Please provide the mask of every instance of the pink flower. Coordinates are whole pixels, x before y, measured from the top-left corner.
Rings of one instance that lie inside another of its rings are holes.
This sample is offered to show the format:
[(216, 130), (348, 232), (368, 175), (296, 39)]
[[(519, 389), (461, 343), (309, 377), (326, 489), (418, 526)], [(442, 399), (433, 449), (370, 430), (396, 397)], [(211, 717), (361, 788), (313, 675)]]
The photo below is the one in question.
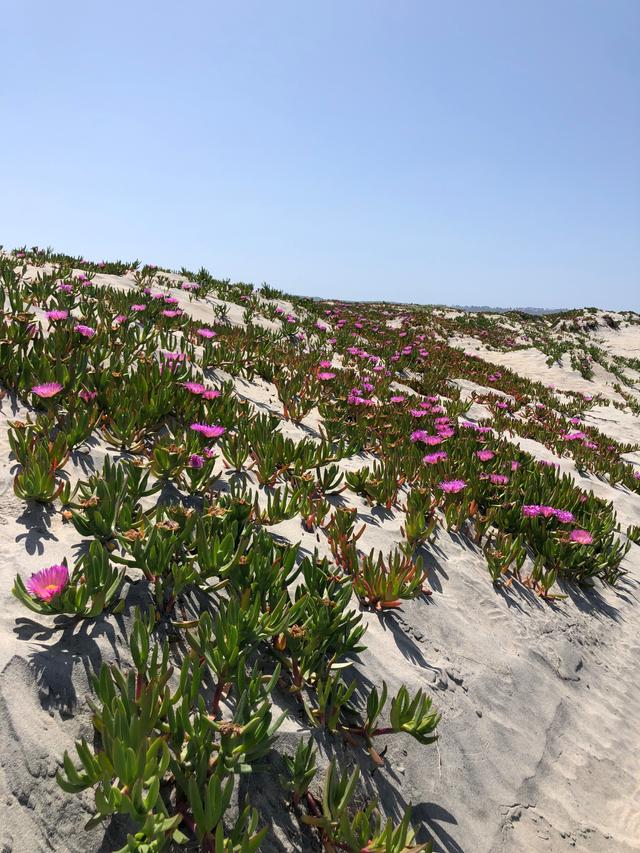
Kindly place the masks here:
[(511, 469), (512, 471), (516, 471), (520, 468), (520, 464), (517, 460), (512, 460), (511, 463)]
[(441, 461), (445, 460), (449, 455), (443, 451), (439, 451), (434, 453), (425, 455), (422, 461), (426, 464), (436, 464)]
[(161, 312), (164, 317), (171, 319), (181, 316), (182, 311), (178, 309), (172, 310), (168, 309)]
[(73, 287), (70, 283), (60, 282), (57, 286), (58, 291), (63, 292), (70, 294), (73, 292)]
[(83, 389), (79, 392), (79, 397), (85, 402), (89, 402), (93, 400), (97, 397), (97, 391), (90, 391)]
[(332, 362), (328, 360), (323, 360), (319, 362), (319, 367), (325, 369), (330, 369), (332, 366)]
[(210, 339), (216, 336), (215, 332), (209, 329), (205, 328), (199, 328), (196, 333), (201, 337), (206, 339)]
[(523, 505), (522, 510), (523, 515), (530, 518), (539, 516), (541, 513), (541, 507), (538, 505)]
[(200, 433), (207, 438), (218, 438), (226, 432), (225, 428), (219, 425), (210, 425), (199, 423), (195, 423), (191, 425), (191, 429)]
[(395, 395), (391, 397), (390, 398), (390, 403), (397, 404), (399, 404), (405, 402), (405, 397), (401, 395)]
[(145, 311), (147, 307), (146, 304), (134, 304), (131, 306), (131, 310), (135, 312), (140, 312)]
[(446, 493), (457, 493), (463, 490), (467, 485), (465, 481), (458, 479), (454, 479), (456, 480), (444, 481), (439, 484), (439, 488)]
[(555, 510), (555, 515), (558, 520), (562, 523), (573, 523), (575, 520), (574, 514), (569, 511), (565, 510)]
[(449, 426), (437, 426), (436, 429), (439, 435), (443, 439), (447, 439), (453, 437), (455, 433), (455, 430)]
[(569, 538), (573, 542), (584, 545), (588, 545), (593, 543), (593, 538), (590, 532), (582, 529), (576, 529), (571, 532)]
[(506, 485), (509, 481), (509, 477), (505, 475), (497, 474), (491, 474), (489, 478), (491, 483), (497, 485)]
[(476, 455), (479, 460), (484, 462), (493, 459), (495, 455), (491, 450), (480, 450), (476, 452)]
[(347, 401), (350, 405), (365, 406), (374, 406), (374, 401), (352, 393), (348, 396)]
[(209, 400), (217, 398), (221, 396), (221, 392), (216, 389), (205, 389), (202, 394), (203, 399)]
[(95, 329), (86, 325), (81, 324), (77, 324), (74, 328), (76, 332), (83, 336), (87, 338), (93, 337), (96, 333)]
[(43, 398), (50, 398), (62, 391), (63, 386), (57, 382), (49, 382), (39, 385), (33, 386), (31, 390), (37, 396)]
[(62, 592), (69, 582), (69, 577), (67, 565), (54, 565), (32, 574), (26, 585), (28, 592), (34, 597), (48, 603)]
[(326, 371), (319, 371), (317, 374), (317, 378), (322, 381), (327, 381), (335, 378), (336, 374), (332, 372)]
[(67, 319), (70, 313), (66, 310), (60, 309), (54, 309), (46, 312), (46, 317), (51, 321), (59, 321)]
[(114, 323), (120, 324), (126, 321), (126, 316), (122, 314), (121, 314), (114, 316)]
[(197, 454), (192, 454), (189, 459), (189, 467), (196, 469), (201, 469), (204, 465), (204, 457)]
[(188, 381), (182, 383), (183, 387), (193, 394), (197, 395), (201, 395), (206, 389), (206, 387), (200, 383)]

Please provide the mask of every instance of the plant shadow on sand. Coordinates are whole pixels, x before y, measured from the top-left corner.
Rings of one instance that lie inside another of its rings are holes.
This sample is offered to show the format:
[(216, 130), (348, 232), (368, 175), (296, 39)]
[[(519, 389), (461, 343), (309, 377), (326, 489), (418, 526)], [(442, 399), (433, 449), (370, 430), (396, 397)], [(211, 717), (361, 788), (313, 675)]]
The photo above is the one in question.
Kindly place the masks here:
[[(92, 620), (87, 620), (66, 616), (58, 616), (47, 626), (28, 617), (17, 618), (14, 633), (18, 639), (38, 646), (37, 650), (30, 652), (28, 656), (29, 664), (39, 689), (39, 697), (44, 710), (57, 710), (63, 718), (74, 714), (83, 698), (77, 694), (76, 685), (85, 683), (89, 692), (91, 676), (98, 674), (106, 651), (111, 660), (119, 663), (118, 633), (126, 637), (125, 621), (131, 619), (133, 609), (144, 601), (144, 592), (138, 584), (132, 583), (126, 591), (124, 608), (121, 614), (104, 613)], [(78, 674), (78, 664), (84, 669), (84, 678)]]
[(53, 627), (46, 627), (28, 618), (18, 618), (14, 632), (19, 639), (37, 643), (40, 649), (29, 654), (29, 662), (39, 689), (40, 699), (43, 709), (57, 709), (62, 716), (71, 716), (76, 711), (79, 699), (75, 688), (79, 677), (73, 673), (78, 662), (83, 666), (87, 682), (93, 674), (99, 671), (102, 661), (102, 652), (96, 638), (102, 636), (106, 637), (115, 651), (115, 628), (107, 619), (101, 617), (93, 622), (70, 620), (61, 621)]
[(51, 531), (52, 518), (55, 514), (55, 509), (50, 505), (45, 505), (34, 502), (30, 502), (22, 513), (16, 520), (16, 524), (26, 528), (26, 532), (18, 534), (15, 538), (16, 543), (22, 542), (27, 553), (31, 555), (43, 555), (45, 548), (44, 541), (58, 541), (56, 536)]

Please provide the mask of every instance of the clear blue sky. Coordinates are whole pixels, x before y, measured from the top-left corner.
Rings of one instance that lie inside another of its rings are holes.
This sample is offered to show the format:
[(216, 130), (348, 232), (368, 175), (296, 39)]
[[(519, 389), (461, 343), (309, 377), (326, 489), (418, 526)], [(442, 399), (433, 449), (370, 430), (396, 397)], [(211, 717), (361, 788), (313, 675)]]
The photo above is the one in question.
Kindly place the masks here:
[(303, 2), (86, 2), (6, 0), (0, 18), (0, 244), (41, 244), (93, 258), (139, 258), (165, 266), (207, 267), (221, 277), (272, 284), (290, 292), (351, 298), (475, 304), (559, 306), (589, 305), (640, 310), (640, 0), (477, 0), (466, 2)]

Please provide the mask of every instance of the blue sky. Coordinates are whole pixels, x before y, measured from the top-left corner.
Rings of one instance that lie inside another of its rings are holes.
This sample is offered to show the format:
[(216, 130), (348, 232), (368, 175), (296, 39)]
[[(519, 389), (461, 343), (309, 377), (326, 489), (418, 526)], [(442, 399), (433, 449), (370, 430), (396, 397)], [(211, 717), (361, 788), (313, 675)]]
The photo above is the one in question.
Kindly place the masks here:
[(208, 267), (217, 276), (274, 285), (290, 292), (347, 298), (471, 304), (557, 306), (596, 305), (640, 310), (640, 2), (613, 0), (465, 2), (212, 2), (36, 2), (9, 0), (3, 6), (0, 34), (0, 244), (41, 244), (93, 258), (136, 258), (166, 266)]

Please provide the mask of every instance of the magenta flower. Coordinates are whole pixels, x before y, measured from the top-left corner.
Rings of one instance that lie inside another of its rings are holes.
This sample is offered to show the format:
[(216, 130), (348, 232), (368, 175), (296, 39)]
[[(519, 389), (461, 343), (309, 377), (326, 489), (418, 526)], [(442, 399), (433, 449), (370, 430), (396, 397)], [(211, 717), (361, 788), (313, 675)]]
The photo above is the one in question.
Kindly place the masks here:
[(348, 396), (347, 401), (350, 405), (365, 406), (371, 406), (375, 405), (373, 399), (368, 399), (356, 394), (352, 393)]
[(195, 423), (191, 425), (191, 429), (201, 434), (207, 438), (213, 439), (218, 438), (226, 432), (225, 428), (219, 425), (211, 425), (199, 423)]
[(467, 485), (465, 481), (458, 479), (448, 481), (444, 481), (439, 484), (439, 488), (446, 493), (453, 494), (458, 493), (464, 489)]
[(485, 462), (490, 460), (494, 458), (495, 454), (490, 450), (480, 450), (476, 452), (476, 456), (480, 461)]
[(395, 395), (391, 397), (390, 398), (390, 402), (395, 404), (399, 404), (405, 402), (405, 397), (401, 395)]
[(192, 454), (189, 459), (189, 467), (196, 469), (201, 469), (204, 465), (204, 457), (200, 455), (196, 454)]
[(516, 471), (520, 468), (520, 464), (517, 460), (512, 460), (511, 463), (511, 469), (512, 471)]
[(582, 529), (576, 529), (571, 532), (569, 537), (572, 542), (583, 545), (588, 545), (593, 543), (593, 538), (590, 532)]
[(497, 485), (506, 485), (509, 481), (509, 477), (505, 475), (497, 474), (491, 474), (489, 478), (491, 483)]
[(449, 456), (445, 451), (439, 451), (434, 453), (425, 455), (423, 458), (423, 462), (426, 464), (436, 464), (441, 461), (445, 460)]
[(206, 339), (210, 339), (216, 336), (215, 332), (209, 329), (205, 328), (201, 328), (197, 330), (197, 334), (201, 337)]
[(95, 329), (86, 325), (81, 324), (77, 324), (74, 328), (76, 332), (83, 336), (87, 338), (93, 337), (96, 333)]
[(455, 431), (451, 426), (437, 426), (436, 430), (439, 436), (443, 439), (447, 439), (452, 437), (455, 435)]
[(205, 389), (202, 394), (203, 399), (209, 400), (217, 398), (221, 396), (221, 392), (216, 389)]
[(85, 402), (89, 402), (93, 400), (97, 397), (97, 391), (90, 391), (83, 389), (79, 392), (79, 397)]
[(328, 371), (319, 371), (317, 374), (317, 378), (322, 381), (327, 381), (335, 378), (336, 374), (332, 372)]
[(54, 310), (47, 311), (46, 314), (47, 319), (51, 321), (59, 321), (67, 319), (69, 315), (69, 311), (62, 309), (52, 309)]
[(34, 597), (48, 603), (62, 592), (69, 582), (69, 577), (67, 565), (53, 565), (31, 575), (30, 579), (26, 582), (26, 587), (29, 593)]
[(183, 387), (187, 389), (191, 394), (201, 395), (207, 389), (204, 385), (200, 383), (188, 381), (182, 383)]
[(582, 440), (587, 438), (587, 436), (584, 432), (578, 431), (574, 431), (565, 434), (562, 436), (565, 440), (569, 441)]
[(573, 523), (575, 520), (574, 514), (569, 511), (565, 510), (555, 510), (555, 515), (558, 520), (562, 523)]
[(122, 314), (120, 314), (115, 316), (113, 322), (119, 324), (120, 324), (126, 321), (126, 316)]
[(57, 382), (49, 382), (39, 385), (33, 386), (31, 390), (37, 396), (43, 398), (50, 398), (62, 391), (63, 386)]
[(168, 309), (161, 312), (164, 317), (171, 319), (181, 316), (182, 311), (178, 309)]
[(57, 286), (57, 291), (64, 292), (70, 295), (73, 291), (73, 287), (70, 283), (60, 282)]
[(135, 312), (141, 312), (145, 310), (146, 310), (147, 306), (146, 304), (134, 304), (131, 306), (131, 310)]
[(523, 515), (528, 518), (540, 516), (541, 512), (541, 507), (538, 505), (523, 505), (522, 510)]

